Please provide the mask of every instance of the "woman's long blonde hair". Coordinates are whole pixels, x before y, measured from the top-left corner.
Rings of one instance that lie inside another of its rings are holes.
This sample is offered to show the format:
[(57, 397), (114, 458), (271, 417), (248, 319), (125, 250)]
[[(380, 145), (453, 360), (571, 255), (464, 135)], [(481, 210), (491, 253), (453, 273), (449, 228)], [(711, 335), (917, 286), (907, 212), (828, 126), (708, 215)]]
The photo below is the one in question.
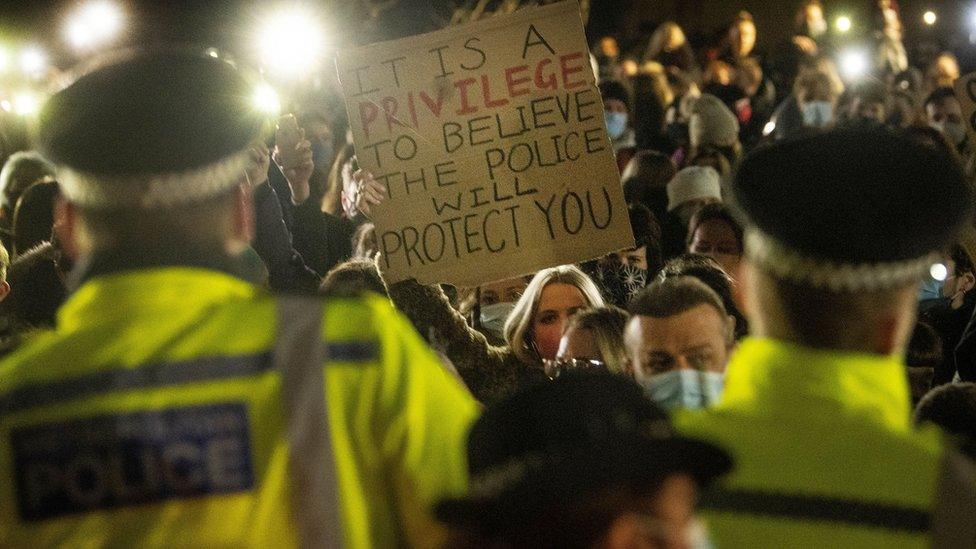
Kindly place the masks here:
[(586, 307), (601, 307), (605, 305), (604, 299), (595, 283), (580, 269), (571, 265), (544, 269), (535, 275), (518, 301), (506, 322), (504, 328), (505, 341), (514, 354), (525, 364), (535, 364), (541, 360), (534, 346), (532, 328), (544, 287), (556, 283), (572, 285), (580, 290), (587, 302)]

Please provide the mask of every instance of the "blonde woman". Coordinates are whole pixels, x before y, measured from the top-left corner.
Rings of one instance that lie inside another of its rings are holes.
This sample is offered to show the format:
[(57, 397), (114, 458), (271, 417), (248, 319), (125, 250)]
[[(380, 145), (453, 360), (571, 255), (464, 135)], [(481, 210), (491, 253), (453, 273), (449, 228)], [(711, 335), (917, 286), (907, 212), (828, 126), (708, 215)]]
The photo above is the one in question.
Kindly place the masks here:
[(613, 306), (607, 306), (583, 309), (574, 314), (566, 324), (556, 359), (544, 361), (546, 373), (552, 380), (567, 370), (594, 368), (603, 369), (613, 373), (629, 375), (627, 353), (624, 344), (624, 332), (628, 318), (627, 312)]
[(388, 286), (392, 301), (413, 323), (420, 333), (427, 336), (451, 361), (475, 397), (485, 403), (492, 402), (529, 382), (545, 379), (542, 360), (555, 358), (565, 324), (574, 313), (584, 308), (604, 306), (604, 301), (597, 286), (585, 273), (573, 266), (562, 266), (539, 271), (530, 282), (509, 316), (504, 329), (505, 346), (492, 346), (484, 335), (469, 326), (462, 315), (452, 307), (445, 293), (436, 285), (422, 285), (413, 280), (402, 281)]

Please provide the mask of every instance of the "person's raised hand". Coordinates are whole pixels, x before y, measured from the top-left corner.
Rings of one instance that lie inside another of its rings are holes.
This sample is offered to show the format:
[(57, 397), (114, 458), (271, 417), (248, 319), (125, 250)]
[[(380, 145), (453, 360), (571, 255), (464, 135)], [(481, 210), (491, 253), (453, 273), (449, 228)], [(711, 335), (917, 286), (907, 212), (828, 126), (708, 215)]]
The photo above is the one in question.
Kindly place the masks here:
[(366, 216), (370, 216), (372, 206), (383, 203), (387, 197), (387, 192), (385, 187), (375, 179), (371, 173), (365, 170), (359, 169), (353, 173), (352, 179), (355, 190), (354, 202), (357, 210)]

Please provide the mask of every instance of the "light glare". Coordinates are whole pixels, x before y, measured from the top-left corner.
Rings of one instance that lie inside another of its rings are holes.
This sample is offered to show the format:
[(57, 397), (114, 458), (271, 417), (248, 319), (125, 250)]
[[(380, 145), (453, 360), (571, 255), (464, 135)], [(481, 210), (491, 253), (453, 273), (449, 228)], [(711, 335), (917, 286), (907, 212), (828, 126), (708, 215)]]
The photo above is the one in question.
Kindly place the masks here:
[(925, 24), (930, 25), (934, 25), (937, 21), (937, 16), (935, 12), (931, 11), (926, 11), (923, 15), (923, 20)]
[(263, 28), (258, 41), (263, 65), (270, 71), (289, 77), (296, 77), (314, 68), (324, 46), (323, 32), (313, 16), (300, 8), (275, 14)]
[(66, 36), (71, 45), (80, 50), (87, 50), (104, 44), (114, 39), (122, 29), (123, 23), (123, 14), (121, 8), (116, 4), (107, 0), (99, 0), (89, 2), (83, 5), (70, 17), (65, 28)]
[(13, 104), (13, 111), (17, 114), (23, 116), (31, 115), (38, 111), (40, 104), (40, 102), (35, 94), (28, 92), (21, 92), (14, 97)]
[(851, 30), (852, 26), (852, 20), (847, 16), (839, 16), (835, 22), (835, 26), (838, 32), (845, 33)]
[(866, 53), (862, 51), (848, 51), (841, 54), (840, 59), (840, 71), (849, 79), (856, 78), (862, 76), (867, 72), (868, 66), (868, 58)]
[(931, 266), (930, 271), (930, 275), (934, 280), (942, 282), (946, 280), (948, 276), (948, 270), (946, 266), (942, 263), (936, 263)]
[(36, 74), (41, 72), (47, 67), (47, 56), (39, 47), (31, 46), (22, 51), (20, 55), (20, 65), (22, 70), (28, 74)]
[(276, 91), (268, 84), (262, 83), (256, 87), (253, 99), (254, 106), (261, 112), (271, 115), (277, 115), (280, 111), (281, 107), (279, 97)]

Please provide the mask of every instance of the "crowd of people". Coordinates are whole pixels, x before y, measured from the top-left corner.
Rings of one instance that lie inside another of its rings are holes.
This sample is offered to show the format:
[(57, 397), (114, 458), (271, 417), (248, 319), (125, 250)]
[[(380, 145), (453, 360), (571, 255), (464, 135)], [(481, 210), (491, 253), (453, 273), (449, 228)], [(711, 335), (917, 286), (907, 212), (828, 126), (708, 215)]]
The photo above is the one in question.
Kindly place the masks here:
[(678, 23), (663, 22), (634, 55), (622, 54), (612, 37), (596, 41), (591, 56), (636, 246), (579, 265), (564, 265), (472, 288), (385, 279), (370, 214), (387, 196), (385, 187), (358, 165), (351, 134), (337, 111), (309, 106), (277, 120), (277, 134), (259, 112), (227, 98), (251, 96), (246, 76), (222, 60), (184, 50), (152, 51), (114, 60), (87, 73), (46, 102), (35, 141), (3, 152), (0, 188), (0, 546), (165, 546), (728, 547), (976, 547), (976, 243), (973, 221), (974, 147), (953, 85), (960, 69), (949, 51), (919, 61), (907, 54), (896, 2), (879, 0), (877, 46), (866, 74), (841, 77), (820, 0), (807, 0), (798, 13), (796, 35), (765, 58), (756, 54), (757, 26), (749, 12), (739, 12), (717, 44), (694, 50)]

